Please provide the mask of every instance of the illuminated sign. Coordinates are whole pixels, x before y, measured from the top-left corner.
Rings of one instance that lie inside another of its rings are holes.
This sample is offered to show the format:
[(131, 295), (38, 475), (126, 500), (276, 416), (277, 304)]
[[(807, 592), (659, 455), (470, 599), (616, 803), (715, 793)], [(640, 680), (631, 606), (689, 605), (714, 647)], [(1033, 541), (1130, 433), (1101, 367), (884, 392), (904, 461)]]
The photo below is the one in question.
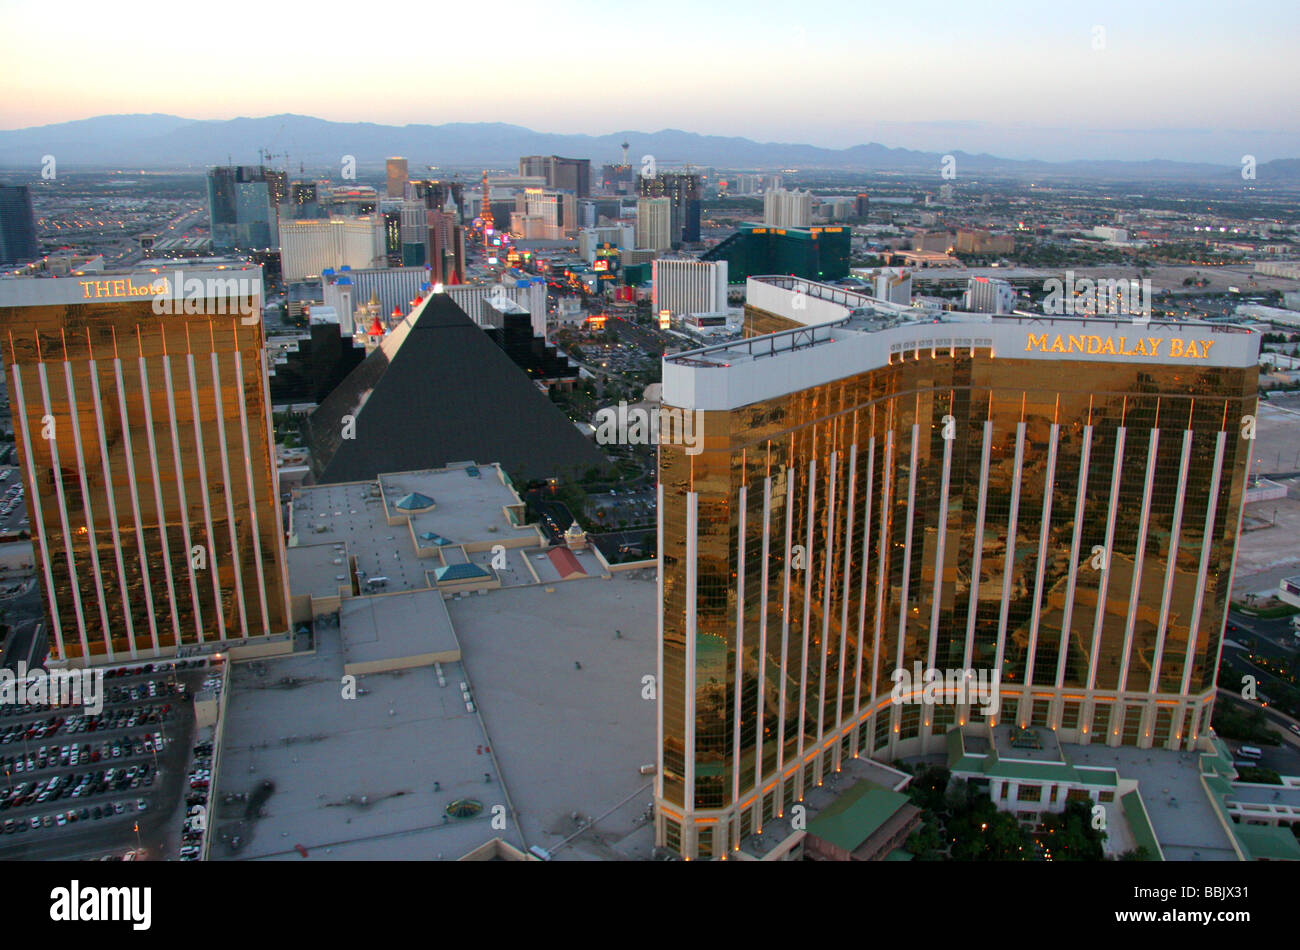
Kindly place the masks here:
[(128, 277), (105, 280), (88, 280), (76, 282), (81, 286), (84, 299), (147, 297), (157, 294), (170, 294), (170, 285), (166, 278), (156, 278), (145, 284), (136, 284)]
[(598, 259), (593, 262), (593, 271), (607, 271), (609, 267), (609, 263), (608, 260), (602, 259)]
[(588, 317), (588, 323), (596, 329), (603, 329), (607, 319), (605, 315), (592, 315)]
[(659, 313), (659, 328), (662, 330), (666, 330), (670, 328), (671, 316), (671, 311), (668, 309), (662, 309)]
[(1169, 347), (1167, 354), (1161, 354), (1160, 347), (1167, 338), (1155, 337), (1138, 337), (1133, 340), (1125, 336), (1067, 335), (1058, 334), (1049, 342), (1048, 334), (1027, 334), (1026, 351), (1069, 353), (1077, 352), (1092, 355), (1140, 356), (1155, 357), (1166, 355), (1170, 358), (1207, 359), (1215, 340), (1184, 340), (1177, 337), (1168, 338)]

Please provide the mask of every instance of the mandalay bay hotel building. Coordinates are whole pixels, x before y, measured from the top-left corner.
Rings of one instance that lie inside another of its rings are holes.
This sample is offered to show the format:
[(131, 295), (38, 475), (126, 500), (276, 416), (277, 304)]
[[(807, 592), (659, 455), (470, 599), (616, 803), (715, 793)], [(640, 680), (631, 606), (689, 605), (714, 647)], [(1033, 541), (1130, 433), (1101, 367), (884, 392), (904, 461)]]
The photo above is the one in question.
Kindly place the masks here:
[[(1137, 322), (1129, 317), (1031, 317), (925, 312), (788, 276), (748, 280), (745, 339), (664, 358), (664, 409), (692, 411), (701, 440), (661, 438), (660, 756), (656, 784), (656, 843), (688, 858), (723, 857), (851, 757), (892, 758), (944, 751), (948, 729), (1004, 722), (1055, 729), (1061, 741), (1188, 749), (1209, 725), (1254, 423), (1259, 336), (1242, 328), (1198, 323)], [(924, 669), (1000, 672), (1000, 708), (986, 716), (974, 702), (893, 702), (893, 672)]]
[(213, 644), (248, 645), (288, 631), (289, 611), (281, 517), (276, 492), (268, 385), (261, 318), (261, 267), (251, 267), (0, 280), (0, 347), (12, 409), (17, 454), (30, 509), (35, 562), (44, 593), (52, 664), (88, 665), (175, 654), (179, 648)]

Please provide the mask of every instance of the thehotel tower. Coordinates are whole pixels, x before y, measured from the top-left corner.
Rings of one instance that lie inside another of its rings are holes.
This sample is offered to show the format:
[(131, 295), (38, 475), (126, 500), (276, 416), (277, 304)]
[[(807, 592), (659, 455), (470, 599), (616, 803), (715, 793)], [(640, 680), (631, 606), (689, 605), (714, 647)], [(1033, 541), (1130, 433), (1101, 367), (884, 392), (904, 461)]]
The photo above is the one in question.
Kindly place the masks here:
[(35, 559), (45, 598), (52, 660), (94, 664), (170, 654), (178, 647), (286, 633), (288, 624), (285, 560), (275, 482), (261, 313), (261, 267), (0, 281), (0, 340), (18, 455), (29, 506)]
[(656, 786), (656, 842), (689, 858), (723, 857), (852, 756), (894, 757), (943, 750), (948, 729), (983, 721), (978, 704), (893, 703), (891, 673), (900, 668), (1001, 671), (1001, 708), (994, 720), (1056, 729), (1062, 741), (1187, 748), (1208, 728), (1253, 430), (1259, 337), (1241, 328), (1194, 323), (1134, 322), (1132, 318), (1014, 317), (917, 311), (796, 278), (750, 278), (744, 339), (665, 358), (664, 407), (695, 412), (702, 445), (661, 444), (660, 758)]

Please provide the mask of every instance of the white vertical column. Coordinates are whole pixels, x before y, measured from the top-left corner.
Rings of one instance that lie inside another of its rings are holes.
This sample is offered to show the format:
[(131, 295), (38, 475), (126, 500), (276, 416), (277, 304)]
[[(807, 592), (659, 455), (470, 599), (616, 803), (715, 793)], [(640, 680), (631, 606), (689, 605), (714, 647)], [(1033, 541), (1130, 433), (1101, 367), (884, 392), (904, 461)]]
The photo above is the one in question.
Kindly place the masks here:
[(685, 643), (685, 680), (684, 699), (685, 703), (684, 744), (684, 833), (687, 825), (694, 834), (693, 815), (695, 811), (695, 772), (696, 743), (695, 739), (696, 673), (698, 552), (698, 493), (690, 490), (687, 494), (686, 536)]
[[(211, 577), (214, 596), (214, 610), (217, 616), (217, 630), (220, 641), (227, 639), (223, 602), (216, 551), (216, 539), (211, 516), (210, 491), (207, 476), (207, 457), (202, 432), (196, 369), (193, 354), (186, 353), (186, 364), (190, 390), (197, 463), (206, 537), (207, 568)], [(220, 405), (215, 406), (218, 421), (220, 417)]]
[[(737, 563), (736, 614), (736, 647), (733, 716), (733, 742), (732, 747), (733, 777), (731, 801), (734, 808), (739, 801), (741, 792), (740, 775), (741, 743), (741, 698), (743, 677), (745, 590), (747, 507), (747, 486), (742, 484), (739, 490)], [(734, 817), (738, 823), (740, 817), (737, 811)]]
[(656, 692), (657, 766), (655, 781), (656, 796), (662, 801), (664, 797), (664, 688), (664, 586), (663, 559), (664, 525), (663, 517), (664, 505), (664, 487), (661, 481), (656, 484), (657, 524), (656, 568), (657, 604)]
[(104, 479), (106, 502), (114, 545), (119, 591), (121, 598), (130, 658), (135, 659), (138, 655), (132, 612), (128, 591), (129, 587), (120, 540), (120, 531), (115, 499), (116, 485), (111, 471), (104, 417), (104, 403), (101, 396), (97, 361), (91, 358), (88, 363)]
[(158, 455), (152, 409), (152, 402), (145, 358), (139, 357), (141, 382), (142, 402), (145, 414), (147, 441), (149, 452), (162, 553), (176, 646), (180, 647), (182, 640), (179, 619), (180, 611), (175, 589), (174, 575), (166, 529), (167, 517), (161, 491), (161, 477), (158, 465)]
[(991, 420), (985, 420), (983, 428), (979, 488), (971, 560), (971, 589), (968, 607), (967, 630), (963, 666), (966, 670), (972, 668), (975, 627), (979, 604), (981, 581), (983, 538), (987, 506), (987, 495), (993, 424)]
[(912, 557), (916, 475), (918, 454), (919, 424), (913, 423), (911, 431), (911, 446), (910, 450), (907, 511), (905, 521), (905, 531), (903, 565), (901, 576), (898, 627), (898, 641), (896, 649), (896, 669), (901, 669), (905, 666), (906, 628)]
[(238, 534), (233, 501), (234, 485), (231, 478), (224, 409), (217, 352), (211, 352), (211, 365), (213, 384), (214, 403), (216, 407), (216, 419), (220, 456), (234, 576), (233, 583), (237, 598), (241, 636), (246, 639), (249, 634), (243, 571), (239, 548)]
[(809, 461), (808, 478), (808, 508), (803, 569), (804, 581), (803, 615), (801, 643), (799, 706), (796, 745), (796, 754), (799, 765), (796, 774), (796, 796), (802, 800), (804, 792), (804, 754), (806, 725), (807, 683), (809, 642), (811, 638), (811, 615), (816, 489), (816, 458)]
[(845, 508), (844, 535), (842, 608), (840, 622), (840, 648), (836, 700), (835, 747), (833, 765), (838, 771), (842, 757), (843, 720), (845, 669), (847, 658), (847, 646), (850, 635), (848, 624), (851, 579), (852, 527), (855, 511), (857, 445), (855, 441), (850, 447), (849, 470), (847, 484), (847, 496)]
[(822, 583), (822, 629), (819, 652), (819, 684), (817, 698), (817, 738), (818, 758), (815, 773), (820, 781), (822, 766), (826, 689), (826, 677), (828, 662), (828, 649), (830, 630), (831, 597), (833, 586), (832, 575), (835, 547), (835, 509), (838, 463), (838, 452), (832, 450), (827, 479), (826, 524), (824, 547), (824, 563)]
[(184, 548), (184, 559), (187, 566), (197, 642), (201, 644), (205, 642), (201, 607), (195, 570), (193, 566), (193, 543), (190, 528), (190, 515), (180, 450), (179, 429), (176, 416), (175, 388), (171, 370), (171, 357), (165, 354), (160, 357), (164, 372), (170, 430), (180, 511), (179, 518)]
[[(879, 521), (876, 606), (874, 627), (870, 708), (875, 711), (879, 697), (879, 667), (884, 629), (884, 593), (889, 557), (888, 531), (890, 520), (893, 466), (894, 433), (892, 429), (886, 431), (884, 468)], [(873, 734), (872, 744), (873, 750), (875, 742)]]
[(1064, 678), (1067, 661), (1081, 544), (1081, 535), (1086, 512), (1086, 490), (1088, 479), (1093, 425), (1084, 426), (1073, 521), (1074, 525), (1062, 623), (1060, 646), (1058, 657), (1055, 686), (1059, 690), (1064, 689)]
[[(266, 595), (265, 571), (262, 554), (262, 539), (259, 526), (256, 495), (252, 470), (252, 451), (246, 404), (246, 396), (243, 377), (242, 355), (237, 349), (234, 354), (237, 384), (237, 392), (244, 452), (244, 465), (249, 501), (249, 514), (252, 532), (252, 545), (257, 577), (261, 579), (257, 585), (262, 616), (263, 634), (271, 633)], [(273, 498), (273, 506), (278, 510)]]
[(772, 479), (769, 474), (764, 480), (762, 549), (761, 562), (761, 610), (759, 627), (758, 672), (758, 684), (755, 713), (756, 717), (754, 791), (758, 797), (755, 807), (754, 829), (761, 832), (763, 816), (762, 790), (766, 776), (764, 770), (764, 745), (767, 642), (770, 552), (771, 506)]
[[(61, 526), (64, 536), (65, 555), (69, 570), (69, 578), (83, 659), (88, 663), (90, 656), (87, 631), (80, 589), (80, 579), (76, 564), (72, 540), (76, 529), (69, 523), (67, 503), (57, 443), (57, 427), (48, 441), (51, 453), (51, 461)], [(45, 415), (54, 418), (51, 408), (46, 362), (37, 363)]]
[(1150, 515), (1153, 481), (1158, 461), (1159, 428), (1151, 428), (1150, 433), (1140, 519), (1125, 628), (1118, 685), (1119, 699), (1126, 692), (1129, 667), (1129, 658), (1133, 640), (1138, 606), (1141, 594), (1141, 584)]
[[(1176, 492), (1169, 539), (1166, 569), (1162, 595), (1156, 642), (1148, 690), (1152, 694), (1159, 692), (1159, 677), (1162, 664), (1172, 598), (1172, 590), (1175, 577), (1186, 491), (1181, 488), (1187, 484), (1187, 471), (1192, 446), (1193, 430), (1188, 429), (1183, 432), (1183, 443), (1177, 484), (1181, 489)], [(1182, 725), (1180, 718), (1176, 731), (1181, 731)], [(1180, 708), (1178, 716), (1184, 715)]]
[[(1106, 526), (1103, 567), (1100, 574), (1092, 638), (1089, 654), (1089, 666), (1085, 707), (1085, 721), (1092, 721), (1095, 708), (1096, 675), (1099, 659), (1099, 648), (1104, 621), (1109, 577), (1114, 555), (1114, 533), (1122, 473), (1123, 452), (1126, 438), (1126, 427), (1121, 426), (1116, 429), (1116, 442)], [(1116, 699), (1116, 709), (1112, 713), (1112, 722), (1117, 721), (1116, 717), (1122, 714), (1123, 705)]]
[(1087, 689), (1090, 693), (1094, 690), (1098, 663), (1098, 648), (1105, 615), (1106, 595), (1113, 556), (1114, 530), (1119, 499), (1126, 428), (1122, 426), (1116, 429), (1116, 444), (1112, 469), (1112, 475), (1106, 526), (1103, 567), (1100, 574), (1088, 672)]
[(946, 536), (948, 515), (952, 452), (955, 435), (954, 431), (954, 438), (944, 438), (944, 450), (940, 492), (934, 569), (935, 573), (932, 595), (929, 642), (927, 654), (927, 667), (934, 668), (937, 660), (938, 629), (945, 563)]
[(791, 559), (793, 536), (794, 468), (789, 466), (786, 470), (786, 501), (784, 515), (786, 524), (785, 553), (783, 568), (783, 596), (781, 658), (779, 675), (777, 772), (779, 777), (777, 793), (779, 798), (776, 813), (783, 814), (784, 804), (785, 778), (784, 770), (786, 740), (785, 736), (788, 672)]
[[(86, 533), (99, 613), (106, 660), (111, 662), (114, 657), (107, 607), (107, 597), (103, 582), (103, 573), (98, 554), (98, 539), (81, 435), (81, 423), (72, 372), (72, 364), (65, 359), (63, 363), (78, 480), (86, 524), (82, 526)], [(105, 485), (106, 491), (111, 490), (110, 485)], [(90, 368), (93, 374), (93, 360)]]
[[(159, 632), (153, 597), (153, 592), (139, 498), (139, 488), (134, 461), (134, 452), (130, 420), (128, 416), (121, 359), (116, 357), (113, 361), (121, 425), (121, 433), (138, 548), (143, 589), (154, 657), (160, 655)], [(141, 399), (147, 404), (148, 394), (144, 392)]]
[[(875, 439), (874, 433), (868, 441), (867, 473), (863, 504), (864, 509), (863, 522), (862, 566), (860, 580), (857, 651), (856, 657), (854, 683), (854, 709), (853, 713), (854, 735), (852, 746), (856, 755), (861, 747), (857, 737), (863, 718), (861, 707), (862, 679), (866, 631), (867, 587), (868, 583), (870, 538), (873, 494)], [(877, 640), (873, 629), (872, 644)]]
[[(1014, 568), (1018, 525), (1018, 513), (1024, 454), (1025, 423), (1021, 421), (1017, 423), (1014, 467), (1003, 569), (1002, 604), (1000, 608), (995, 659), (992, 670), (1001, 672), (1004, 661), (1008, 620), (1011, 597), (1011, 586)], [(1024, 716), (1022, 711), (1019, 717), (1023, 723)]]
[(22, 433), (23, 456), (26, 464), (27, 482), (32, 488), (29, 503), (32, 515), (32, 532), (40, 552), (42, 569), (45, 580), (48, 604), (51, 612), (52, 626), (51, 633), (58, 645), (58, 657), (67, 658), (66, 645), (63, 638), (63, 627), (51, 567), (51, 552), (48, 542), (35, 466), (35, 446), (31, 438), (27, 416), (27, 409), (19, 366), (15, 363), (11, 368), (14, 383), (12, 405)]
[(1180, 692), (1185, 696), (1189, 693), (1196, 643), (1199, 635), (1203, 604), (1206, 591), (1209, 565), (1214, 546), (1213, 528), (1216, 516), (1226, 437), (1225, 432), (1218, 432), (1216, 439), (1215, 455), (1208, 498), (1197, 584), (1188, 638)]
[(1054, 489), (1054, 474), (1058, 448), (1059, 424), (1053, 423), (1050, 430), (1049, 448), (1043, 492), (1043, 502), (1034, 589), (1024, 688), (1024, 699), (1031, 702), (1031, 689), (1034, 678), (1036, 653), (1042, 602), (1042, 592), (1050, 531)]

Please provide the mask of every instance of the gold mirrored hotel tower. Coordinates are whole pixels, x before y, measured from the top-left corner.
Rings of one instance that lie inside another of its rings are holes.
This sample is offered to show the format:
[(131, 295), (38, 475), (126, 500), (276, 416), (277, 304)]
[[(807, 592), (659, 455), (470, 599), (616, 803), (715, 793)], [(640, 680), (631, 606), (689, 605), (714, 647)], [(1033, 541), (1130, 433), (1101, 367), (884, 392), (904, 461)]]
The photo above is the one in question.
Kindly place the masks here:
[[(853, 756), (892, 758), (945, 751), (949, 729), (1004, 721), (1055, 729), (1061, 741), (1190, 749), (1209, 724), (1253, 432), (1259, 337), (1241, 327), (1137, 321), (1122, 317), (1013, 317), (917, 311), (793, 277), (748, 280), (745, 339), (665, 358), (663, 406), (694, 412), (703, 447), (660, 442), (661, 581), (656, 843), (688, 858), (723, 858)], [(978, 704), (894, 703), (892, 672), (922, 668), (1000, 671), (1000, 710), (984, 718)]]
[(96, 664), (173, 654), (179, 647), (218, 643), (237, 644), (288, 632), (289, 620), (283, 536), (277, 493), (261, 313), (261, 268), (250, 267), (0, 281), (0, 340), (17, 450), (30, 513), (35, 563), (44, 594), (52, 663)]

